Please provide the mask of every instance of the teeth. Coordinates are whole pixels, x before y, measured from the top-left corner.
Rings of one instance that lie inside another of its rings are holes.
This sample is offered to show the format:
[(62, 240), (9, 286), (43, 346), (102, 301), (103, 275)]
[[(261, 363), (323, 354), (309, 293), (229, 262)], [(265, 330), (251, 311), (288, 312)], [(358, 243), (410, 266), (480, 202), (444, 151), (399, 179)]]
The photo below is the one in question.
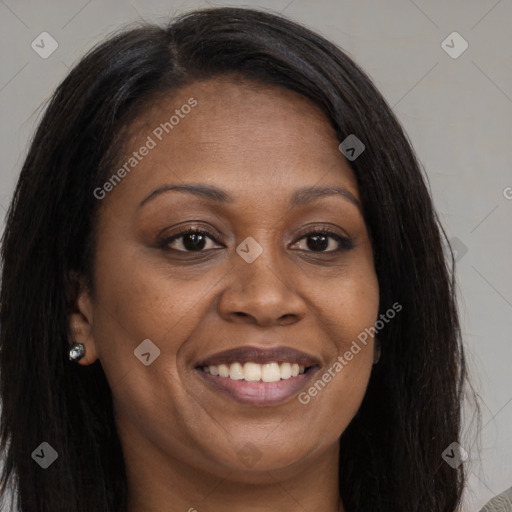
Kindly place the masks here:
[(244, 378), (244, 371), (242, 365), (239, 363), (232, 363), (230, 366), (229, 377), (233, 380), (243, 380)]
[(270, 363), (262, 365), (262, 373), (261, 380), (264, 382), (275, 382), (279, 381), (281, 377), (280, 374), (280, 369), (278, 363)]
[[(228, 366), (224, 364), (222, 364), (218, 366), (218, 370), (219, 376), (227, 378), (229, 377), (230, 371)], [(215, 366), (210, 366), (210, 374), (212, 368), (215, 368)]]
[(280, 364), (277, 362), (272, 362), (264, 364), (259, 364), (251, 362), (246, 362), (243, 366), (241, 363), (235, 362), (229, 365), (225, 364), (207, 366), (203, 368), (205, 372), (214, 376), (218, 376), (235, 380), (244, 380), (250, 382), (276, 382), (280, 380), (286, 380), (292, 377), (296, 377), (305, 372), (305, 366), (294, 363), (293, 364), (286, 362)]
[(244, 378), (247, 381), (257, 381), (261, 380), (262, 374), (262, 366), (258, 364), (250, 362), (245, 363), (243, 368)]
[(287, 362), (283, 363), (282, 362), (280, 369), (280, 374), (282, 379), (289, 379), (292, 375), (291, 368), (291, 364)]

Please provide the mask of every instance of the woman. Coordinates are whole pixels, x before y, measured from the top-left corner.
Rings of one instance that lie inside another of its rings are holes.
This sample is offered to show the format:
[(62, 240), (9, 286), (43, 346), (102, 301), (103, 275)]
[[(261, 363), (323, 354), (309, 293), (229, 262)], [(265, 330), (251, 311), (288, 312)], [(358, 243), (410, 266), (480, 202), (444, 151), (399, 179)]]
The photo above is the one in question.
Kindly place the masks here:
[[(462, 456), (458, 451), (460, 402), (465, 373), (452, 276), (443, 254), (442, 232), (415, 156), (391, 110), (365, 74), (343, 52), (317, 34), (282, 17), (248, 9), (220, 8), (184, 14), (165, 28), (147, 25), (113, 36), (82, 59), (55, 92), (33, 140), (12, 201), (2, 245), (1, 342), (2, 447), (4, 454), (3, 489), (16, 484), (20, 511), (129, 511), (227, 510), (390, 511), (457, 511), (464, 483)], [(446, 449), (457, 463), (446, 463)]]

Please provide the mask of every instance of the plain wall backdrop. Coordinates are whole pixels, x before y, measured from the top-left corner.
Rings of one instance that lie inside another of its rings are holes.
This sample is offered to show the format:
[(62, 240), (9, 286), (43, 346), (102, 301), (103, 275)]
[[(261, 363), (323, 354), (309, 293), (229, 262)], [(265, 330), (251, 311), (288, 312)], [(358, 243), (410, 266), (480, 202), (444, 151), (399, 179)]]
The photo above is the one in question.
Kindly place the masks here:
[[(3, 230), (5, 213), (44, 101), (48, 99), (70, 68), (88, 49), (123, 24), (143, 19), (164, 23), (169, 17), (198, 7), (229, 6), (259, 7), (283, 14), (310, 27), (342, 47), (370, 75), (406, 129), (428, 177), (434, 201), (444, 227), (456, 251), (460, 312), (473, 383), (481, 398), (482, 418), (480, 433), (481, 447), (474, 440), (474, 428), (464, 447), (469, 454), (468, 467), (471, 474), (464, 510), (476, 511), (493, 496), (512, 486), (512, 270), (510, 265), (512, 250), (512, 4), (512, 0), (353, 0), (288, 0), (232, 2), (141, 0), (89, 0), (47, 1), (0, 0), (0, 104), (1, 110), (0, 155), (0, 226)], [(471, 410), (466, 423), (470, 431)]]

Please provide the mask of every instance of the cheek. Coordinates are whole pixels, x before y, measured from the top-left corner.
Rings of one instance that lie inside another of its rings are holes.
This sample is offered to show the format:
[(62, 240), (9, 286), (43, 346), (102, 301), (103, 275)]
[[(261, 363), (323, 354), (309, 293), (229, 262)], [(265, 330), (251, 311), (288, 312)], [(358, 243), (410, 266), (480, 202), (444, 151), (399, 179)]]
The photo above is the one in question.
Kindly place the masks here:
[(120, 417), (128, 418), (142, 430), (147, 429), (147, 418), (151, 418), (154, 423), (168, 426), (175, 432), (184, 431), (179, 423), (180, 413), (178, 405), (190, 402), (177, 369), (177, 359), (180, 347), (206, 312), (199, 307), (206, 290), (215, 283), (215, 279), (208, 277), (202, 281), (178, 283), (175, 279), (163, 278), (161, 269), (143, 263), (127, 253), (113, 265), (107, 262), (107, 253), (103, 253), (102, 260), (98, 265), (93, 335), (98, 349), (98, 354), (114, 398), (115, 409)]
[(357, 255), (337, 276), (328, 281), (323, 281), (321, 287), (317, 288), (318, 292), (311, 302), (319, 305), (319, 313), (322, 317), (321, 324), (328, 332), (329, 338), (335, 341), (339, 354), (343, 353), (350, 348), (352, 341), (357, 339), (359, 335), (374, 325), (378, 317), (379, 305), (379, 286), (370, 252)]
[[(339, 339), (338, 347), (340, 352), (349, 349), (353, 341), (364, 339), (364, 333), (368, 333), (368, 329), (374, 325), (378, 317), (379, 303), (379, 289), (377, 279), (373, 271), (362, 274), (355, 278), (346, 286), (342, 288), (342, 295), (339, 303), (339, 331), (342, 335)], [(371, 343), (371, 336), (369, 339)]]
[[(154, 279), (152, 273), (133, 266), (130, 272), (123, 271), (121, 267), (111, 269), (102, 276), (98, 276), (97, 299), (94, 316), (94, 337), (98, 346), (98, 352), (102, 363), (115, 369), (118, 373), (137, 363), (134, 352), (143, 341), (148, 339), (152, 341), (166, 358), (168, 364), (172, 365), (181, 339), (187, 334), (187, 327), (193, 324), (197, 311), (194, 307), (205, 288), (189, 285), (184, 289), (171, 286), (168, 281), (161, 279)], [(115, 358), (115, 365), (110, 365), (111, 358)]]
[[(185, 326), (191, 324), (208, 289), (218, 280), (218, 276), (208, 273), (196, 272), (196, 276), (166, 266), (165, 260), (159, 260), (142, 248), (137, 248), (123, 240), (110, 239), (98, 253), (96, 268), (97, 307), (100, 317), (100, 330), (107, 328), (119, 331), (120, 336), (129, 336), (128, 343), (152, 337), (156, 340), (168, 339), (171, 332), (187, 331)], [(114, 248), (123, 248), (118, 252)]]
[(345, 275), (333, 281), (335, 286), (328, 287), (324, 286), (321, 290), (323, 297), (315, 302), (322, 305), (318, 311), (320, 324), (325, 333), (327, 339), (332, 340), (330, 360), (315, 377), (312, 383), (300, 400), (304, 404), (311, 404), (323, 416), (323, 420), (336, 425), (344, 430), (358, 409), (366, 390), (373, 364), (374, 350), (373, 330), (378, 317), (379, 305), (379, 285), (371, 258), (362, 258)]

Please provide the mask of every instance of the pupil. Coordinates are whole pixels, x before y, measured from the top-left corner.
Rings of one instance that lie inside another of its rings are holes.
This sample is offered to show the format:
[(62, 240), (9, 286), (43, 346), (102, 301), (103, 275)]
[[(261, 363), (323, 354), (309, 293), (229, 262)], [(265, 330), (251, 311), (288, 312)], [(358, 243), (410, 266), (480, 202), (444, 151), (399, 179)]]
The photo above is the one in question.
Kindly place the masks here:
[[(316, 235), (308, 237), (307, 245), (309, 249), (314, 250), (324, 251), (328, 246), (328, 239), (326, 236), (322, 235)], [(311, 239), (312, 240), (314, 241), (310, 243)]]
[(202, 234), (198, 233), (191, 233), (184, 236), (183, 243), (184, 247), (188, 250), (193, 251), (201, 250), (205, 244), (205, 238)]

